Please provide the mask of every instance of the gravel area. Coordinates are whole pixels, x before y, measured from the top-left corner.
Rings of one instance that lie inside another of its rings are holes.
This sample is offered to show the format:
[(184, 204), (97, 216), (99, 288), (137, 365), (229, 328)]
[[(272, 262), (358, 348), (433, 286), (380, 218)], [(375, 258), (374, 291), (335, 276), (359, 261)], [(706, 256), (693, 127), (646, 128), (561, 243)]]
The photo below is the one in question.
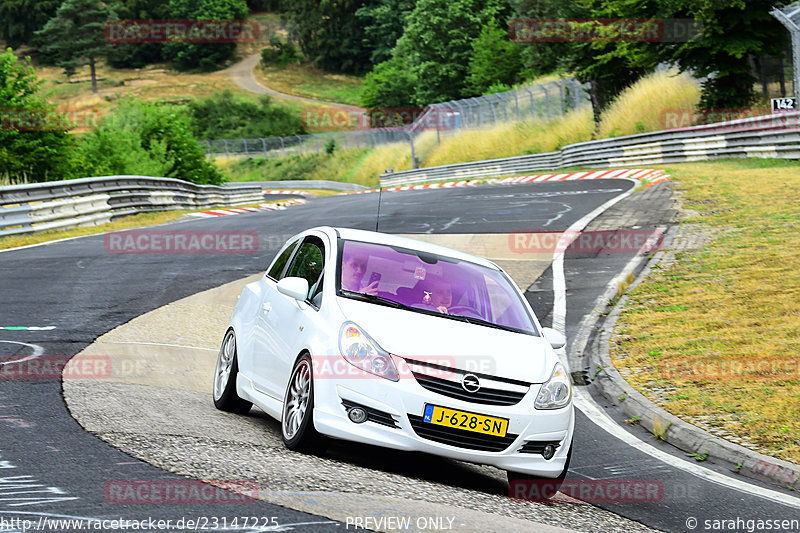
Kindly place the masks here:
[[(579, 531), (604, 532), (655, 531), (640, 524), (562, 495), (550, 502), (517, 502), (508, 498), (505, 473), (498, 469), (422, 454), (403, 452), (333, 440), (322, 455), (305, 455), (287, 451), (281, 442), (278, 423), (256, 408), (245, 416), (222, 413), (214, 409), (209, 394), (187, 391), (174, 391), (132, 384), (78, 381), (70, 384), (70, 411), (86, 428), (108, 443), (133, 456), (165, 470), (196, 479), (211, 480), (249, 480), (258, 483), (260, 499), (341, 520), (351, 506), (375, 509), (375, 498), (388, 497), (394, 509), (404, 501), (410, 509), (421, 503), (440, 504), (458, 518), (465, 509), (502, 517), (521, 519)], [(322, 511), (319, 507), (320, 498), (327, 503)], [(311, 497), (317, 501), (303, 505)]]

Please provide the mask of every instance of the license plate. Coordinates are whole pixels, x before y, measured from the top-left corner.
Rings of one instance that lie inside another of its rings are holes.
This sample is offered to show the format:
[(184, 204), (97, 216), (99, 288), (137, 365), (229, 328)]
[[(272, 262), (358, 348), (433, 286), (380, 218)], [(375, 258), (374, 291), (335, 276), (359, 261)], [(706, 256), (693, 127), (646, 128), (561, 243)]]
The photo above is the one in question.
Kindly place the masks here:
[(508, 419), (493, 417), (426, 404), (425, 407), (423, 420), (428, 423), (479, 433), (502, 437), (505, 437), (508, 429)]

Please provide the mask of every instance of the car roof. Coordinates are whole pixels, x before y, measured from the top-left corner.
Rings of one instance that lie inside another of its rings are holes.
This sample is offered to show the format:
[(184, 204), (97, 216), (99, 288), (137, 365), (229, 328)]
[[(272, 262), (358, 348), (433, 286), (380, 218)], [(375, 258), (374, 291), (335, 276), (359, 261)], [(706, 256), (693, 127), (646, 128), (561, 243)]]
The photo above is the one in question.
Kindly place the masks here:
[(319, 227), (310, 229), (328, 233), (334, 241), (337, 235), (343, 239), (401, 247), (441, 255), (475, 263), (496, 270), (499, 269), (494, 263), (486, 259), (442, 246), (409, 238), (401, 237), (384, 233), (348, 228), (335, 227)]

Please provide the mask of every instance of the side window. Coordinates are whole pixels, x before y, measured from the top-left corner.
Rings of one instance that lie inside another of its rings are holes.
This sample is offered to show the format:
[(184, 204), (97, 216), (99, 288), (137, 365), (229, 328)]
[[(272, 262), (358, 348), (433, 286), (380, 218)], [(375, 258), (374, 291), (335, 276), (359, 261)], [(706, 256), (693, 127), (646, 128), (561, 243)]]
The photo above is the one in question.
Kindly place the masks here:
[[(320, 239), (315, 237), (309, 237), (302, 243), (287, 272), (286, 277), (300, 277), (308, 280), (309, 292), (308, 296), (309, 300), (316, 295), (315, 293), (319, 287), (321, 291), (321, 281), (324, 265), (324, 246)], [(316, 304), (321, 301), (321, 298), (317, 298)]]
[(297, 247), (297, 242), (294, 242), (285, 249), (277, 258), (267, 273), (267, 276), (276, 281), (280, 280), (282, 278), (281, 274), (293, 251)]

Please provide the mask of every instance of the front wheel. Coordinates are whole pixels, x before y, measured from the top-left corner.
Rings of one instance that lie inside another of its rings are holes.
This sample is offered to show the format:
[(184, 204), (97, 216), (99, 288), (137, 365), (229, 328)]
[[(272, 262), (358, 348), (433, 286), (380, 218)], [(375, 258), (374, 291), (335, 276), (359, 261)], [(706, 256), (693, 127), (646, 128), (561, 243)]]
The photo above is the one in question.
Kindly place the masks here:
[(507, 471), (507, 476), (509, 484), (509, 496), (513, 499), (532, 501), (537, 501), (548, 500), (554, 497), (560, 489), (564, 482), (569, 469), (573, 447), (571, 442), (566, 461), (563, 469), (557, 478), (545, 478)]
[(221, 345), (215, 371), (213, 389), (213, 398), (215, 407), (219, 410), (241, 414), (249, 412), (252, 406), (251, 402), (242, 399), (237, 395), (236, 384), (238, 373), (238, 363), (235, 332), (230, 328), (226, 334)]
[(281, 419), (282, 438), (286, 447), (293, 451), (316, 452), (321, 450), (322, 438), (314, 428), (313, 419), (314, 395), (314, 387), (311, 357), (306, 353), (296, 363), (287, 387)]

